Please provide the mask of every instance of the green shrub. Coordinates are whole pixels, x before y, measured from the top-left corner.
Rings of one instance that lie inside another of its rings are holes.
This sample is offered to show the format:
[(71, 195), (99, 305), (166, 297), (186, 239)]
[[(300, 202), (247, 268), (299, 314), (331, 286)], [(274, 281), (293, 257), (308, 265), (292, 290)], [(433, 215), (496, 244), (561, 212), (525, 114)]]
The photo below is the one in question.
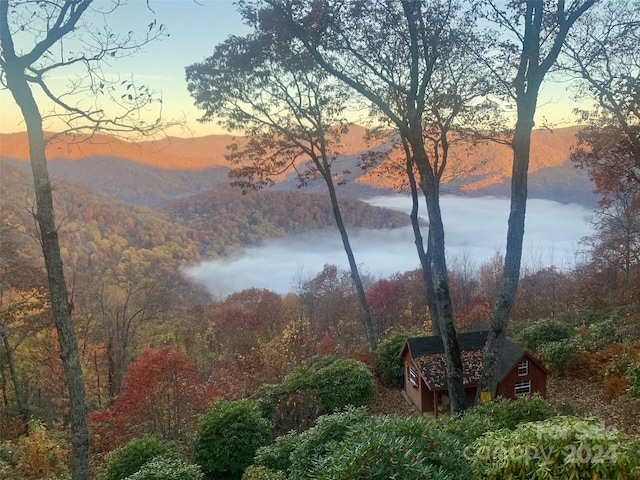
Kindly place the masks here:
[(419, 479), (451, 479), (464, 478), (470, 471), (468, 462), (460, 461), (460, 447), (453, 437), (445, 434), (437, 428), (436, 422), (418, 418), (395, 416), (380, 416), (371, 418), (352, 427), (341, 441), (328, 443), (325, 453), (314, 462), (306, 477), (321, 480), (350, 480), (360, 478), (385, 480), (392, 478)]
[(315, 355), (309, 359), (304, 363), (305, 367), (314, 372), (326, 367), (339, 360), (343, 358), (338, 355), (334, 354), (329, 354), (327, 355)]
[(289, 456), (288, 474), (290, 480), (303, 480), (308, 478), (307, 474), (316, 459), (321, 457), (327, 453), (330, 443), (341, 441), (350, 429), (366, 420), (367, 414), (365, 408), (354, 408), (350, 407), (343, 412), (319, 417), (314, 427), (300, 434), (294, 439), (295, 447)]
[(101, 480), (122, 480), (137, 472), (147, 462), (157, 457), (170, 455), (172, 451), (175, 451), (175, 446), (171, 443), (160, 440), (156, 435), (148, 435), (143, 437), (134, 439), (129, 442), (125, 445), (109, 453), (106, 458), (106, 465), (101, 475)]
[(348, 405), (360, 406), (374, 394), (375, 382), (371, 370), (362, 362), (351, 359), (340, 359), (317, 371), (317, 389), (324, 412), (338, 411)]
[(635, 362), (630, 365), (627, 370), (627, 378), (629, 382), (629, 386), (627, 390), (627, 394), (634, 398), (640, 398), (640, 358)]
[(127, 480), (201, 480), (205, 477), (197, 465), (188, 465), (184, 459), (173, 457), (156, 457), (143, 465), (136, 473), (125, 478)]
[(506, 429), (512, 430), (522, 423), (544, 420), (554, 415), (554, 409), (538, 394), (520, 397), (514, 400), (499, 398), (492, 402), (481, 404), (468, 408), (461, 417), (451, 416), (441, 417), (440, 428), (444, 431), (455, 436), (460, 442), (466, 445), (471, 443), (483, 434), (491, 430)]
[(605, 376), (619, 376), (623, 377), (627, 375), (628, 371), (632, 364), (630, 357), (625, 353), (613, 356), (607, 365), (605, 372)]
[(552, 319), (541, 319), (523, 328), (518, 335), (518, 341), (526, 348), (535, 352), (539, 352), (539, 348), (544, 344), (562, 341), (571, 339), (572, 329), (565, 323), (559, 320), (551, 318)]
[(289, 392), (287, 390), (282, 384), (265, 384), (260, 387), (252, 397), (262, 417), (267, 418), (271, 418), (272, 415), (276, 406), (283, 398), (287, 396)]
[(396, 332), (386, 338), (379, 343), (375, 358), (374, 371), (381, 384), (387, 387), (398, 387), (402, 386), (404, 375), (404, 370), (403, 359), (399, 357), (400, 352), (406, 341), (410, 336), (424, 335), (424, 332), (418, 331), (412, 332)]
[(628, 438), (623, 434), (615, 430), (604, 430), (595, 419), (582, 419), (574, 417), (555, 417), (543, 422), (521, 424), (514, 430), (500, 430), (489, 432), (465, 449), (465, 456), (472, 461), (475, 478), (480, 479), (621, 479), (635, 478), (633, 472), (638, 464)]
[(288, 434), (277, 437), (271, 445), (260, 447), (256, 452), (254, 459), (254, 465), (261, 466), (274, 471), (280, 471), (287, 472), (291, 466), (291, 455), (298, 446), (299, 437), (298, 433), (293, 432)]
[(258, 466), (250, 465), (245, 471), (242, 477), (242, 480), (286, 480), (286, 477), (284, 473), (280, 471), (274, 471), (262, 466)]
[(254, 402), (246, 399), (226, 402), (218, 402), (207, 412), (201, 416), (199, 424), (193, 443), (193, 461), (200, 466), (206, 477), (212, 479), (222, 477), (228, 479), (240, 479), (245, 468), (252, 463), (253, 456), (258, 448), (269, 444), (271, 440), (271, 427), (270, 422), (262, 417)]
[(317, 371), (305, 366), (296, 368), (286, 375), (282, 383), (283, 388), (287, 394), (297, 391), (310, 390), (312, 391), (316, 389), (317, 383)]
[(616, 325), (610, 318), (602, 321), (590, 324), (582, 336), (582, 340), (584, 347), (587, 351), (593, 352), (601, 349), (613, 342), (620, 341), (620, 334)]
[(555, 341), (540, 345), (537, 352), (539, 358), (543, 361), (545, 365), (554, 375), (558, 375), (562, 374), (565, 365), (568, 360), (577, 356), (580, 351), (577, 344), (573, 341), (566, 338), (565, 340)]

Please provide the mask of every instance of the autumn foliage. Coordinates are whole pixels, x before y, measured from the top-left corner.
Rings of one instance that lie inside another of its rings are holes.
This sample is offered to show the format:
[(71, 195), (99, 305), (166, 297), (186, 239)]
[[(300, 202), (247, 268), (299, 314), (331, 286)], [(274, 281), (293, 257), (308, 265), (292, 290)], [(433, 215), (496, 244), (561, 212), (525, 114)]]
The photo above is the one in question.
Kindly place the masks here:
[(184, 356), (169, 347), (154, 349), (147, 345), (143, 348), (139, 357), (129, 368), (123, 386), (123, 393), (111, 407), (95, 413), (90, 418), (96, 443), (94, 447), (101, 451), (105, 449), (109, 450), (122, 445), (132, 438), (148, 434), (156, 434), (161, 438), (169, 440), (184, 440), (196, 423), (196, 415), (205, 411), (213, 400), (224, 397), (224, 389), (205, 385), (200, 379), (193, 364)]

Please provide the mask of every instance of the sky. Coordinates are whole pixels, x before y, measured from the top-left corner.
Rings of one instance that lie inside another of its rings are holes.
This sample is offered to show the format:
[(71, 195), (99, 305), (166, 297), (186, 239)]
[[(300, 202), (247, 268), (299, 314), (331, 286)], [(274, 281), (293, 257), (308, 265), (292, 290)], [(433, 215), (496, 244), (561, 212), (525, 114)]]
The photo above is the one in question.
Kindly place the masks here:
[[(222, 132), (215, 123), (200, 124), (196, 121), (200, 114), (187, 90), (185, 78), (185, 67), (203, 60), (212, 53), (215, 46), (223, 41), (230, 35), (242, 35), (249, 31), (231, 0), (149, 0), (150, 11), (145, 0), (123, 0), (123, 5), (107, 17), (108, 24), (114, 31), (127, 32), (131, 30), (144, 32), (147, 26), (154, 20), (166, 26), (169, 36), (146, 46), (144, 50), (128, 58), (118, 60), (108, 69), (124, 78), (133, 78), (148, 85), (154, 90), (162, 94), (164, 113), (168, 118), (186, 118), (189, 127), (194, 133), (175, 128), (171, 133), (180, 136), (199, 136)], [(8, 133), (25, 130), (19, 112), (9, 92), (0, 90), (0, 133)], [(96, 8), (103, 9), (112, 2), (105, 0), (95, 0)]]
[[(250, 30), (244, 25), (233, 1), (227, 0), (148, 0), (149, 10), (146, 0), (123, 0), (123, 5), (107, 17), (108, 24), (114, 31), (127, 32), (131, 30), (138, 32), (145, 30), (147, 25), (154, 20), (165, 25), (170, 36), (147, 46), (144, 51), (114, 63), (109, 68), (113, 74), (143, 82), (162, 95), (164, 115), (169, 119), (185, 118), (189, 130), (173, 128), (167, 132), (172, 135), (185, 136), (199, 136), (224, 133), (215, 122), (197, 123), (200, 114), (187, 90), (184, 71), (186, 66), (203, 60), (212, 53), (215, 46), (223, 41), (230, 35), (243, 35)], [(541, 125), (544, 118), (561, 126), (571, 124), (574, 118), (571, 112), (573, 105), (564, 85), (545, 84), (541, 93), (536, 123)], [(0, 89), (0, 133), (8, 133), (26, 130), (9, 91)], [(96, 9), (103, 9), (111, 3), (107, 0), (95, 0)], [(63, 79), (52, 79), (59, 82)]]
[[(337, 265), (344, 270), (350, 268), (337, 230), (319, 234), (315, 233), (271, 241), (261, 246), (244, 250), (233, 258), (205, 261), (184, 271), (188, 277), (206, 288), (215, 299), (221, 299), (232, 293), (248, 288), (265, 288), (281, 294), (295, 292), (295, 285), (312, 278), (322, 270), (325, 264)], [(593, 233), (589, 210), (577, 204), (563, 204), (548, 200), (530, 199), (527, 206), (526, 229), (523, 247), (523, 266), (535, 271), (550, 266), (565, 270), (573, 268), (580, 259), (580, 239)], [(509, 205), (507, 198), (442, 196), (441, 201), (445, 230), (449, 268), (455, 268), (456, 262), (464, 257), (470, 258), (476, 268), (498, 253), (504, 255)], [(379, 279), (418, 268), (419, 264), (411, 227), (389, 230), (355, 230), (349, 232), (356, 261), (362, 274), (367, 274)], [(408, 213), (411, 207), (409, 196), (394, 195), (371, 198), (365, 201), (373, 205), (387, 207)]]

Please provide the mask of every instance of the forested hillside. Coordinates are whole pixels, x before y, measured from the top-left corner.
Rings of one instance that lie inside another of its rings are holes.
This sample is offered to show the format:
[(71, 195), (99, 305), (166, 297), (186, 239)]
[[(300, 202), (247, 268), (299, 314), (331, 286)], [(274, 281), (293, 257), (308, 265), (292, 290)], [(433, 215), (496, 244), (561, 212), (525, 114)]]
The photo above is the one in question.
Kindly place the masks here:
[[(255, 245), (267, 239), (284, 236), (321, 229), (331, 229), (336, 226), (328, 196), (288, 191), (257, 191), (244, 194), (236, 188), (221, 185), (218, 188), (172, 203), (161, 209), (174, 221), (179, 222), (197, 233), (194, 239), (200, 247), (201, 251), (213, 256), (222, 255), (229, 245)], [(347, 227), (367, 228), (396, 228), (410, 224), (406, 214), (386, 209), (370, 206), (363, 202), (350, 198), (342, 198), (341, 203), (344, 217)]]
[[(136, 205), (154, 207), (210, 189), (217, 185), (229, 183), (228, 174), (230, 168), (223, 166), (211, 167), (201, 170), (164, 169), (146, 165), (126, 158), (97, 155), (75, 160), (59, 157), (49, 161), (50, 172), (53, 176), (84, 184), (115, 199)], [(7, 163), (28, 171), (30, 167), (27, 162), (15, 160), (6, 160)]]
[[(88, 185), (116, 199), (144, 206), (159, 206), (230, 182), (227, 175), (232, 165), (225, 158), (228, 146), (234, 142), (244, 143), (245, 138), (219, 135), (187, 139), (170, 137), (154, 142), (133, 143), (104, 135), (99, 135), (89, 140), (77, 143), (77, 138), (56, 140), (48, 147), (51, 171), (61, 177)], [(574, 146), (579, 126), (552, 130), (535, 130), (532, 136), (530, 197), (593, 205), (595, 199), (592, 193), (593, 187), (586, 174), (575, 169), (567, 157)], [(385, 137), (367, 141), (363, 127), (353, 126), (342, 138), (343, 155), (334, 162), (333, 170), (345, 184), (338, 187), (341, 195), (362, 198), (386, 193), (402, 187), (402, 170), (393, 167), (398, 161), (398, 155), (392, 151), (390, 139)], [(511, 151), (507, 145), (487, 141), (475, 143), (458, 141), (452, 143), (448, 169), (443, 180), (442, 192), (463, 195), (509, 195)], [(0, 134), (0, 157), (28, 170), (25, 134)], [(299, 186), (294, 174), (278, 176), (272, 189), (297, 191)], [(365, 171), (360, 168), (359, 160), (368, 150), (389, 154)], [(315, 181), (302, 190), (309, 193), (326, 194), (325, 183)]]
[[(116, 259), (128, 250), (161, 252), (173, 261), (196, 262), (199, 258), (223, 256), (242, 246), (255, 245), (270, 239), (316, 230), (331, 229), (335, 225), (329, 200), (326, 196), (284, 191), (277, 192), (260, 191), (243, 194), (240, 190), (224, 185), (192, 197), (185, 198), (160, 209), (142, 207), (115, 200), (81, 184), (54, 177), (58, 218), (62, 220), (61, 237), (63, 246), (79, 255), (95, 260), (104, 260), (108, 255)], [(2, 166), (3, 215), (25, 229), (34, 224), (30, 214), (33, 201), (31, 174), (4, 161)], [(345, 221), (349, 227), (370, 228), (394, 228), (409, 224), (408, 216), (399, 212), (372, 206), (358, 200), (346, 198), (342, 200)]]

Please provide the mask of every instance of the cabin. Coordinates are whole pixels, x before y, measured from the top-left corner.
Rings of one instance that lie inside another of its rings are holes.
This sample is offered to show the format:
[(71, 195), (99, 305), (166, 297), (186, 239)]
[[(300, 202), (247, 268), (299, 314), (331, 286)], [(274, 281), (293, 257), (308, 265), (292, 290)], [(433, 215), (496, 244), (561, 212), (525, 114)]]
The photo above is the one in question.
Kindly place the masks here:
[[(404, 363), (404, 391), (409, 400), (424, 414), (436, 416), (440, 413), (450, 412), (446, 372), (446, 361), (443, 340), (438, 335), (408, 338), (399, 354)], [(546, 380), (549, 373), (542, 363), (521, 347), (506, 338), (501, 354), (499, 368), (499, 381), (497, 389), (497, 396), (514, 399), (520, 396), (538, 393), (546, 398)], [(484, 349), (488, 336), (488, 330), (462, 333), (458, 335), (460, 346), (462, 351), (463, 371), (463, 381), (467, 402), (470, 406), (475, 400), (483, 365)]]

